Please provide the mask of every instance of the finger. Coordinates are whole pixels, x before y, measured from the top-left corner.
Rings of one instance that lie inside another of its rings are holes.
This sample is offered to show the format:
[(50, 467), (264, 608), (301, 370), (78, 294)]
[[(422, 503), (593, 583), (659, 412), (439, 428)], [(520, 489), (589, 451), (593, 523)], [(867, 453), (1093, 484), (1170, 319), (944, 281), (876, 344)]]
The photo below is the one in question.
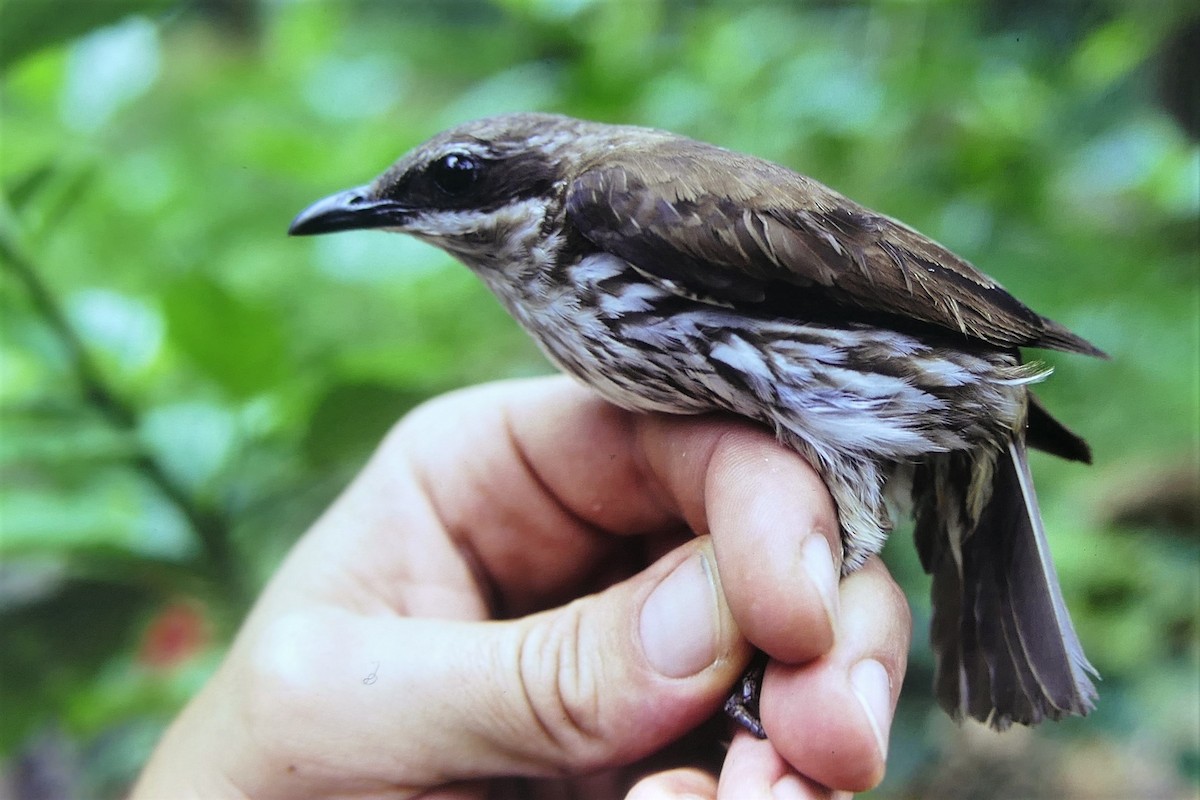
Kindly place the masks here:
[[(778, 657), (795, 660), (825, 652), (832, 640), (828, 606), (836, 601), (837, 558), (830, 556), (809, 570), (819, 579), (809, 579), (804, 568), (822, 557), (808, 535), (819, 532), (838, 555), (836, 515), (820, 480), (801, 458), (754, 425), (726, 418), (636, 415), (615, 408), (567, 379), (553, 378), (495, 384), (449, 395), (413, 413), (385, 446), (376, 471), (388, 476), (400, 468), (414, 470), (428, 497), (434, 527), (450, 532), (456, 549), (471, 554), (510, 613), (522, 613), (562, 601), (564, 592), (579, 592), (615, 556), (615, 536), (673, 531), (683, 520), (695, 533), (716, 532), (719, 561), (734, 575), (729, 587), (736, 616), (756, 643)], [(440, 549), (433, 543), (421, 543), (424, 560)], [(420, 540), (409, 521), (409, 540)]]
[(703, 771), (691, 768), (680, 768), (648, 776), (638, 781), (626, 796), (626, 800), (702, 800), (717, 797), (717, 782), (714, 777)]
[(306, 584), (289, 587), (293, 596), (358, 597), (406, 615), (459, 619), (518, 616), (558, 604), (632, 574), (647, 562), (616, 563), (618, 542), (583, 516), (583, 507), (595, 504), (618, 515), (600, 522), (632, 526), (659, 525), (670, 516), (653, 501), (639, 502), (638, 468), (633, 465), (631, 416), (561, 377), (485, 385), (442, 396), (413, 411), (390, 433), (364, 469), (290, 556), (305, 563)]
[(838, 581), (841, 551), (837, 518), (832, 500), (816, 472), (800, 455), (778, 443), (768, 432), (752, 427), (725, 427), (712, 450), (705, 479), (705, 511), (730, 605), (741, 629), (750, 641), (773, 657), (788, 663), (805, 662), (828, 651), (833, 645), (838, 608)]
[[(492, 593), (499, 615), (517, 616), (554, 605), (633, 573), (646, 563), (629, 558), (627, 534), (660, 534), (676, 545), (685, 538), (678, 510), (659, 496), (653, 480), (645, 474), (637, 448), (637, 423), (643, 417), (618, 409), (572, 381), (561, 376), (486, 385), (445, 395), (413, 411), (390, 435), (358, 481), (366, 487), (361, 494), (375, 498), (382, 490), (395, 494), (393, 474), (410, 472), (424, 497), (403, 504), (405, 538), (426, 562), (439, 552), (472, 560), (477, 581)], [(379, 525), (375, 541), (392, 543), (397, 525)], [(414, 525), (414, 511), (425, 513), (423, 520)]]
[(776, 751), (770, 741), (757, 739), (745, 731), (738, 731), (733, 738), (723, 766), (717, 796), (718, 800), (821, 800), (832, 800), (833, 791), (798, 774)]
[(841, 615), (836, 646), (824, 657), (796, 667), (772, 662), (765, 677), (761, 710), (763, 722), (773, 747), (796, 771), (828, 787), (858, 792), (877, 785), (884, 775), (888, 734), (905, 669), (912, 620), (905, 597), (877, 557), (872, 559), (861, 569), (844, 579), (841, 585)]
[[(382, 786), (434, 786), (459, 780), (506, 775), (544, 776), (583, 772), (633, 761), (657, 750), (710, 716), (748, 659), (749, 650), (725, 604), (709, 538), (703, 537), (687, 543), (632, 579), (558, 609), (508, 622), (453, 622), (383, 616), (359, 617), (338, 612), (281, 619), (261, 634), (248, 661), (255, 667), (239, 680), (259, 741), (279, 740), (278, 731), (287, 730), (288, 762), (299, 779), (318, 783), (348, 774), (367, 776)], [(327, 731), (357, 732), (329, 740)], [(321, 726), (300, 723), (321, 718)]]
[[(809, 660), (832, 647), (841, 549), (835, 507), (819, 476), (803, 458), (757, 426), (729, 418), (638, 415), (593, 407), (586, 414), (572, 416), (570, 402), (560, 402), (544, 424), (522, 427), (528, 415), (514, 416), (514, 430), (529, 463), (543, 461), (564, 465), (543, 475), (541, 480), (577, 517), (592, 520), (619, 532), (680, 518), (695, 532), (712, 534), (730, 606), (746, 637), (773, 656), (791, 662)], [(583, 431), (575, 450), (562, 451), (562, 439), (547, 440), (556, 427)], [(573, 475), (568, 465), (585, 465), (590, 478)], [(607, 450), (592, 442), (608, 442)]]
[[(598, 502), (607, 508), (638, 504), (637, 493), (629, 491), (628, 436), (628, 416), (572, 382), (560, 377), (490, 384), (445, 395), (413, 411), (384, 442), (362, 479), (379, 488), (390, 474), (409, 473), (422, 494), (418, 502), (404, 503), (404, 539), (424, 553), (444, 552), (467, 560), (499, 616), (517, 616), (558, 604), (598, 587), (591, 574), (604, 568), (618, 543), (586, 515), (584, 506)], [(423, 519), (414, 524), (414, 511), (423, 512)], [(395, 523), (384, 533), (395, 538)]]

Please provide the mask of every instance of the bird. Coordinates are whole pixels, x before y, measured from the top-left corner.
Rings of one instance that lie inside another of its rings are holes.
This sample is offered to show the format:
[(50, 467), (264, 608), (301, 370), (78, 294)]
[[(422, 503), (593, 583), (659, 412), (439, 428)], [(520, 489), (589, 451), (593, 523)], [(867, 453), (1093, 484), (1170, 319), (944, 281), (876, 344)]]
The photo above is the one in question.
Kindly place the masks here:
[[(821, 183), (776, 163), (657, 129), (595, 122), (546, 113), (514, 113), (462, 123), (411, 149), (370, 183), (319, 199), (294, 218), (288, 233), (299, 236), (369, 228), (404, 233), (443, 249), (476, 273), (554, 364), (618, 406), (638, 412), (678, 414), (730, 413), (764, 425), (817, 469), (835, 501), (842, 545), (842, 574), (849, 574), (880, 550), (894, 525), (894, 509), (908, 509), (922, 566), (931, 577), (935, 696), (954, 720), (976, 719), (998, 730), (1089, 713), (1098, 699), (1091, 666), (1072, 625), (1049, 550), (1026, 454), (1031, 446), (1073, 461), (1092, 463), (1088, 443), (1051, 415), (1030, 388), (1051, 371), (1022, 357), (1022, 347), (1105, 357), (1103, 351), (1057, 322), (1035, 312), (974, 266), (902, 222), (864, 207)], [(758, 715), (762, 655), (725, 704), (729, 715), (759, 737), (766, 737)]]

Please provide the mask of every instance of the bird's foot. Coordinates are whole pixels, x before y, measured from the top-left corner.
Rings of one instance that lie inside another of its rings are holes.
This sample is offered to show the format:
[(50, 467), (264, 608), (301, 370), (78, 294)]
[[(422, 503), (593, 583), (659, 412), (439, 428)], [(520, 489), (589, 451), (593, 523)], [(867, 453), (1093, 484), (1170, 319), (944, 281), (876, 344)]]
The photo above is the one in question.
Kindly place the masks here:
[(760, 719), (759, 708), (761, 689), (767, 661), (766, 654), (758, 651), (729, 698), (725, 702), (724, 709), (725, 713), (759, 739), (767, 738)]

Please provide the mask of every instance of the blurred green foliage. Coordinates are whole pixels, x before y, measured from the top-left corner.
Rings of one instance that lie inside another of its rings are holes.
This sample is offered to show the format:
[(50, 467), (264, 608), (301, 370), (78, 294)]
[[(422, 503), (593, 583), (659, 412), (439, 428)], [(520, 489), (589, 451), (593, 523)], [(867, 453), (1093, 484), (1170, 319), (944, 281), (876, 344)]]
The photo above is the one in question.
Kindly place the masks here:
[(663, 127), (786, 163), (929, 233), (994, 275), (1035, 307), (1103, 346), (1111, 362), (1045, 355), (1059, 370), (1042, 392), (1050, 407), (1093, 441), (1097, 464), (1090, 470), (1040, 457), (1034, 466), (1066, 593), (1088, 652), (1105, 678), (1095, 716), (997, 739), (972, 729), (958, 734), (931, 701), (927, 587), (905, 535), (894, 536), (886, 556), (911, 596), (919, 627), (885, 783), (873, 796), (1122, 796), (1190, 796), (1200, 773), (1197, 516), (1200, 434), (1200, 155), (1196, 135), (1198, 18), (1185, 2), (794, 3), (510, 0), (434, 3), (6, 0), (0, 7), (0, 331), (0, 742), (10, 784), (90, 797), (119, 795), (161, 728), (210, 671), (248, 602), (290, 544), (353, 473), (388, 426), (419, 400), (455, 386), (549, 369), (479, 283), (445, 256), (410, 240), (368, 233), (299, 241), (283, 237), (289, 218), (313, 198), (369, 179), (400, 153), (450, 123), (495, 112), (536, 109)]

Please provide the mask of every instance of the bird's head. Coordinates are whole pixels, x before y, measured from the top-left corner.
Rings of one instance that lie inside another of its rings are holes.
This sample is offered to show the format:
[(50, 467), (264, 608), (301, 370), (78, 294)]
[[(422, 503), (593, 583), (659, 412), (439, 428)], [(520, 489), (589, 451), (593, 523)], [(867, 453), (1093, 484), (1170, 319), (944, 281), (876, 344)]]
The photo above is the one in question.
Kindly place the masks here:
[(559, 210), (564, 189), (587, 152), (580, 144), (604, 135), (610, 127), (550, 114), (519, 113), (477, 120), (445, 131), (408, 152), (370, 184), (334, 194), (311, 205), (296, 217), (289, 230), (290, 235), (311, 235), (347, 230), (378, 228), (410, 234), (449, 251), (472, 266), (515, 256), (514, 248), (532, 246), (530, 239), (544, 234), (544, 217)]

